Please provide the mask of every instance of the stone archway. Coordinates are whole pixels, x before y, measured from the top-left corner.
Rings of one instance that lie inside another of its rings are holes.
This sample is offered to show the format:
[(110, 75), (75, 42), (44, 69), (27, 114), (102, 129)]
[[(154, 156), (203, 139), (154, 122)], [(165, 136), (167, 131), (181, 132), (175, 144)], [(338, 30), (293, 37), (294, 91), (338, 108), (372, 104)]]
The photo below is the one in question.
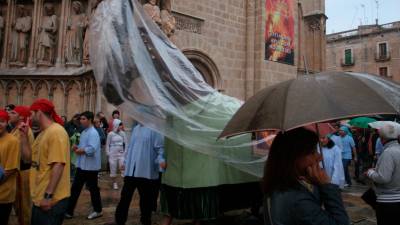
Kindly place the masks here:
[(186, 50), (182, 50), (185, 55), (191, 62), (194, 66), (200, 73), (203, 77), (206, 82), (207, 83), (211, 86), (216, 89), (221, 89), (221, 79), (218, 68), (214, 62), (209, 56), (205, 54), (200, 51), (192, 49), (188, 49)]

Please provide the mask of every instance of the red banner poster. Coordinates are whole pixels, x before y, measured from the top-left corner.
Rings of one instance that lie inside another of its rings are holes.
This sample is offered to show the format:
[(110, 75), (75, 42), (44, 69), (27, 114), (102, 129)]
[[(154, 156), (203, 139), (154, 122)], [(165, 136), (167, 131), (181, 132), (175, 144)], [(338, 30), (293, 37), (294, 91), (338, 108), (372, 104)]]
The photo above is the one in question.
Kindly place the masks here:
[(295, 23), (294, 18), (294, 7), (295, 1), (291, 0), (266, 0), (266, 19), (265, 42), (265, 59), (271, 61), (294, 65), (294, 27)]

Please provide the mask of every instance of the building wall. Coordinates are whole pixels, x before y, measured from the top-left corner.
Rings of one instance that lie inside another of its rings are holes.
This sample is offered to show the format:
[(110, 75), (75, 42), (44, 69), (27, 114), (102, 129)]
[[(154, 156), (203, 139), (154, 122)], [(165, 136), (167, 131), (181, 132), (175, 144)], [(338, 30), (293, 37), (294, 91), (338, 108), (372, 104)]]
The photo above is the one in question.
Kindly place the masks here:
[[(266, 0), (172, 0), (172, 6), (173, 14), (177, 20), (177, 28), (172, 40), (186, 55), (204, 76), (207, 82), (215, 88), (228, 95), (244, 100), (249, 98), (264, 87), (289, 79), (294, 78), (299, 74), (305, 73), (306, 67), (310, 73), (323, 71), (325, 67), (325, 12), (324, 0), (299, 0), (295, 1), (294, 15), (295, 19), (295, 65), (288, 65), (265, 60), (265, 27), (266, 15), (265, 8)], [(66, 17), (70, 14), (72, 0), (62, 0), (54, 1), (61, 28), (57, 36), (56, 62), (49, 68), (36, 65), (36, 59), (37, 33), (31, 33), (30, 39), (28, 69), (8, 64), (9, 50), (3, 51), (4, 47), (9, 48), (11, 31), (10, 22), (13, 18), (17, 3), (26, 4), (33, 19), (33, 30), (37, 30), (39, 24), (36, 20), (42, 15), (44, 0), (28, 1), (9, 0), (7, 4), (3, 3), (0, 7), (6, 26), (3, 32), (3, 48), (0, 54), (2, 61), (0, 72), (0, 94), (4, 93), (0, 99), (1, 106), (8, 103), (29, 104), (35, 98), (44, 97), (53, 99), (60, 114), (65, 114), (70, 118), (74, 113), (89, 109), (104, 112), (109, 115), (115, 108), (107, 103), (97, 95), (97, 88), (94, 82), (90, 67), (84, 67), (84, 72), (74, 76), (67, 76), (69, 68), (63, 61)], [(89, 7), (94, 0), (82, 0), (86, 15), (90, 15)], [(12, 79), (13, 74), (18, 75), (18, 83), (13, 84)], [(124, 122), (130, 123), (129, 116), (123, 114)], [(32, 71), (41, 70), (40, 75)]]
[[(327, 70), (332, 71), (345, 71), (362, 72), (379, 75), (379, 67), (388, 67), (389, 78), (394, 80), (400, 82), (400, 22), (395, 22), (393, 23), (377, 26), (376, 25), (360, 27), (358, 29), (327, 35), (327, 49), (326, 47)], [(386, 60), (376, 60), (377, 49), (378, 43), (382, 42), (387, 42), (388, 46), (389, 58)], [(354, 62), (354, 65), (344, 65), (344, 52), (347, 48), (352, 49)]]
[[(36, 98), (46, 98), (52, 100), (58, 113), (66, 116), (70, 118), (76, 113), (88, 110), (95, 111), (97, 102), (97, 89), (92, 70), (89, 65), (85, 65), (80, 62), (81, 65), (72, 65), (67, 63), (65, 57), (66, 35), (67, 31), (66, 24), (72, 12), (72, 0), (47, 1), (43, 0), (29, 1), (9, 0), (7, 1), (0, 1), (0, 15), (2, 22), (0, 28), (0, 108), (6, 104), (25, 105), (30, 105)], [(44, 16), (44, 5), (49, 2), (53, 3), (55, 14), (57, 17), (57, 31), (55, 36), (54, 59), (51, 63), (45, 65), (41, 63), (38, 55), (39, 43), (39, 32)], [(26, 33), (26, 56), (24, 60), (16, 62), (12, 60), (12, 48), (15, 43), (16, 36), (22, 37), (15, 33), (16, 21), (20, 16), (19, 11), (22, 5), (26, 16), (30, 17), (30, 22), (25, 23), (31, 27)], [(80, 0), (82, 7), (82, 11), (89, 19), (90, 15), (90, 6), (93, 5), (94, 0)]]
[(196, 33), (186, 30), (177, 30), (175, 37), (175, 42), (179, 48), (185, 52), (196, 51), (211, 59), (217, 67), (217, 72), (216, 79), (219, 79), (213, 87), (220, 90), (229, 95), (239, 98), (243, 98), (245, 94), (244, 82), (245, 78), (246, 48), (246, 1), (240, 0), (225, 1), (213, 0), (204, 0), (200, 1), (192, 0), (174, 0), (172, 6), (174, 11), (187, 15), (193, 16), (198, 18), (204, 20), (200, 33)]
[[(187, 16), (186, 21), (190, 20), (190, 16), (196, 17), (192, 20), (198, 20), (201, 25), (200, 33), (195, 30), (177, 30), (174, 41), (183, 51), (197, 51), (215, 62), (217, 74), (214, 79), (220, 79), (214, 87), (229, 95), (242, 99), (247, 99), (266, 86), (296, 77), (298, 73), (304, 71), (304, 58), (306, 58), (309, 72), (319, 72), (325, 69), (325, 5), (323, 0), (300, 0), (296, 2), (294, 10), (295, 20), (295, 65), (288, 65), (265, 60), (265, 45), (264, 41), (266, 12), (265, 11), (265, 0), (232, 0), (228, 1), (208, 0), (197, 1), (193, 0), (174, 0), (172, 6), (173, 11)], [(319, 24), (316, 28), (310, 29), (310, 24)], [(308, 37), (312, 35), (313, 39), (300, 38), (303, 36)], [(303, 17), (304, 12), (308, 15), (307, 19)]]

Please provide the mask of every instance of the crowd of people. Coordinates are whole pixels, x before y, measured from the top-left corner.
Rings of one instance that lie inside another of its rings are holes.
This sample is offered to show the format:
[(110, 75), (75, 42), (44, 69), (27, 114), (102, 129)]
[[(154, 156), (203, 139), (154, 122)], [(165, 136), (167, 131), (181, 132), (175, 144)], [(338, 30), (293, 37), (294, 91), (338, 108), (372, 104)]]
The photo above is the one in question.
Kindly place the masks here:
[(4, 110), (0, 110), (0, 224), (7, 224), (13, 208), (21, 225), (53, 225), (62, 224), (64, 220), (73, 218), (75, 208), (81, 192), (84, 186), (89, 190), (93, 209), (86, 218), (90, 220), (103, 216), (101, 194), (98, 183), (99, 173), (102, 169), (102, 153), (107, 154), (109, 172), (112, 182), (112, 189), (119, 190), (117, 176), (123, 177), (124, 181), (120, 200), (115, 215), (115, 224), (125, 224), (128, 216), (129, 207), (134, 191), (138, 190), (140, 197), (141, 223), (145, 225), (151, 225), (151, 214), (156, 208), (161, 175), (166, 168), (166, 163), (164, 157), (164, 140), (162, 136), (140, 124), (134, 126), (129, 144), (118, 110), (113, 111), (111, 120), (107, 120), (103, 112), (95, 114), (89, 111), (84, 112), (74, 115), (69, 122), (66, 117), (60, 117), (55, 110), (53, 103), (46, 99), (38, 99), (30, 106), (23, 106), (7, 105)]
[[(272, 144), (266, 164), (263, 182), (263, 190), (265, 195), (264, 204), (264, 220), (266, 225), (281, 224), (289, 225), (306, 224), (337, 225), (350, 224), (350, 220), (342, 202), (341, 190), (351, 186), (353, 180), (362, 184), (373, 183), (373, 187), (364, 194), (369, 193), (367, 199), (362, 198), (376, 211), (377, 225), (391, 225), (398, 224), (397, 216), (400, 210), (400, 124), (390, 121), (381, 121), (378, 126), (363, 128), (352, 127), (338, 123), (333, 123), (334, 131), (330, 134), (318, 137), (316, 133), (305, 128), (299, 128), (286, 132), (282, 132), (278, 134)], [(349, 169), (353, 162), (354, 174), (353, 179)]]
[[(77, 114), (69, 121), (57, 114), (51, 101), (44, 99), (38, 99), (30, 106), (20, 106), (8, 105), (0, 114), (0, 224), (7, 224), (12, 210), (17, 214), (19, 224), (50, 225), (62, 224), (65, 219), (72, 219), (82, 189), (86, 186), (89, 192), (93, 210), (88, 213), (87, 219), (91, 220), (102, 216), (102, 201), (98, 178), (102, 167), (102, 154), (107, 155), (109, 172), (114, 190), (118, 190), (118, 176), (123, 177), (123, 184), (113, 224), (125, 224), (128, 218), (129, 207), (134, 193), (137, 188), (140, 198), (140, 222), (144, 225), (150, 225), (152, 212), (156, 210), (162, 172), (168, 168), (164, 153), (164, 137), (155, 131), (139, 123), (134, 126), (129, 141), (118, 110), (112, 112), (112, 116), (108, 121), (102, 112), (95, 114), (89, 111)], [(277, 134), (271, 146), (265, 168), (262, 189), (264, 193), (264, 224), (325, 224), (349, 224), (349, 218), (342, 202), (341, 191), (352, 185), (352, 180), (364, 184), (371, 180), (375, 185), (374, 190), (375, 197), (373, 206), (376, 211), (378, 225), (386, 225), (395, 224), (397, 214), (400, 210), (400, 124), (384, 120), (378, 127), (362, 128), (353, 127), (338, 123), (332, 124), (334, 128), (332, 133), (319, 137), (316, 133), (305, 128), (299, 128)], [(170, 224), (173, 218), (166, 216), (163, 224)], [(349, 169), (354, 168), (353, 177)]]
[[(383, 145), (377, 129), (371, 128), (364, 128), (352, 127), (348, 124), (342, 125), (340, 123), (333, 123), (334, 131), (330, 134), (324, 137), (321, 137), (323, 161), (324, 167), (331, 178), (333, 183), (339, 186), (341, 188), (352, 187), (352, 179), (361, 184), (366, 184), (367, 178), (365, 172), (369, 169), (374, 167), (383, 150)], [(350, 171), (350, 166), (353, 162), (353, 175)]]

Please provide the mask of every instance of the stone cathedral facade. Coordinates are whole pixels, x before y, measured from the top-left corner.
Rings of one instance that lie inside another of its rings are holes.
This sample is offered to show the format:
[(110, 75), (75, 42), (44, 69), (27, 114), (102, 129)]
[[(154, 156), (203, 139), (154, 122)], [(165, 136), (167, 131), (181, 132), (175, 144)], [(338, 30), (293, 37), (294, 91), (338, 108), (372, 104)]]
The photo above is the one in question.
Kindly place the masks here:
[(97, 88), (89, 62), (87, 33), (90, 22), (90, 16), (96, 5), (97, 1), (73, 1), (69, 0), (55, 1), (33, 0), (35, 1), (7, 0), (0, 3), (0, 15), (3, 22), (1, 27), (0, 66), (0, 105), (13, 104), (30, 105), (35, 98), (48, 98), (54, 101), (57, 112), (70, 118), (76, 113), (85, 110), (95, 110), (98, 101)]
[[(160, 27), (183, 52), (200, 72), (210, 85), (224, 93), (245, 100), (259, 90), (269, 85), (292, 78), (307, 71), (312, 73), (325, 70), (325, 5), (324, 0), (293, 0), (294, 30), (294, 64), (290, 65), (265, 60), (266, 0), (141, 0), (146, 11)], [(90, 56), (88, 52), (88, 31), (90, 27), (90, 20), (97, 5), (102, 0), (0, 0), (0, 107), (10, 103), (28, 105), (36, 98), (47, 98), (52, 99), (60, 115), (66, 115), (68, 119), (74, 114), (83, 110), (102, 111), (108, 114), (113, 110), (98, 93), (97, 87), (90, 64)], [(267, 0), (279, 3), (284, 0)], [(127, 123), (128, 118), (123, 116)]]

